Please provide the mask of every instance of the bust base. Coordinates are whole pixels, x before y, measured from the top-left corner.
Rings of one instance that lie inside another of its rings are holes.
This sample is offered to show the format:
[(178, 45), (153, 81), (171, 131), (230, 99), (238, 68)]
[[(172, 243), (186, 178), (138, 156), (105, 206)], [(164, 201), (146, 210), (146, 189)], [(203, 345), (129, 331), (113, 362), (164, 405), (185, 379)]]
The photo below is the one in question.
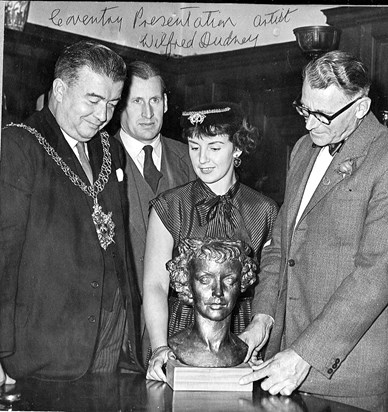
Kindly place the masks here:
[(166, 368), (167, 384), (175, 391), (227, 391), (250, 392), (253, 390), (253, 382), (242, 386), (238, 382), (241, 377), (249, 374), (252, 370), (248, 364), (244, 363), (235, 367), (229, 367), (215, 368), (187, 366), (176, 360), (168, 360)]

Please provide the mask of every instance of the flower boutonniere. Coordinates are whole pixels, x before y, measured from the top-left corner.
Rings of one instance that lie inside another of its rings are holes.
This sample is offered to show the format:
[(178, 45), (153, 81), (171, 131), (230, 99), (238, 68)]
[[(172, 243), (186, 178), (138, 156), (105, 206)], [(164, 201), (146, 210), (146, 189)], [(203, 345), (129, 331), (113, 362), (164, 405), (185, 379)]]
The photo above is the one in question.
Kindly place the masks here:
[(353, 171), (353, 167), (355, 166), (355, 162), (354, 159), (348, 159), (338, 165), (338, 167), (337, 172), (344, 178), (351, 175)]

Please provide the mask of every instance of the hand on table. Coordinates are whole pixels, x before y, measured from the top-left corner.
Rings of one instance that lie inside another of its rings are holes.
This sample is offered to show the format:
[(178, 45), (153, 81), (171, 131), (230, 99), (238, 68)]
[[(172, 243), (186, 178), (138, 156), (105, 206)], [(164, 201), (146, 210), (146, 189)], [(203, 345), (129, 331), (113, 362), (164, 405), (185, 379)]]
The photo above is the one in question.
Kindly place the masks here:
[(172, 359), (177, 359), (171, 349), (167, 346), (163, 346), (156, 349), (153, 353), (149, 362), (146, 378), (148, 379), (166, 382), (167, 380), (166, 376), (163, 370), (163, 366), (167, 363), (167, 360)]
[(264, 379), (261, 384), (261, 388), (273, 395), (279, 394), (288, 396), (292, 394), (293, 391), (299, 387), (306, 377), (311, 367), (308, 363), (304, 360), (292, 349), (287, 349), (278, 353), (270, 359), (256, 366), (252, 365), (253, 372), (245, 376), (240, 379), (240, 384), (246, 384), (258, 380)]

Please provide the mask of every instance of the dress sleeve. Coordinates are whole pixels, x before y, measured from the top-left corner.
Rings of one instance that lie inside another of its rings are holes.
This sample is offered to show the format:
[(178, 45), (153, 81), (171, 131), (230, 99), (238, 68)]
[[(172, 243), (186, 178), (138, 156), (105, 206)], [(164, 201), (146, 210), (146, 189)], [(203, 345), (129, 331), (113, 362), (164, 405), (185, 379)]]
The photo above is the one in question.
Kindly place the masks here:
[(159, 217), (166, 228), (170, 231), (169, 227), (170, 225), (168, 215), (168, 201), (166, 197), (162, 194), (150, 201), (150, 206), (153, 207)]
[(175, 246), (179, 242), (181, 230), (182, 223), (181, 202), (179, 197), (173, 190), (169, 190), (161, 194), (150, 202), (150, 206), (154, 208), (155, 211), (161, 220), (163, 224), (173, 237)]

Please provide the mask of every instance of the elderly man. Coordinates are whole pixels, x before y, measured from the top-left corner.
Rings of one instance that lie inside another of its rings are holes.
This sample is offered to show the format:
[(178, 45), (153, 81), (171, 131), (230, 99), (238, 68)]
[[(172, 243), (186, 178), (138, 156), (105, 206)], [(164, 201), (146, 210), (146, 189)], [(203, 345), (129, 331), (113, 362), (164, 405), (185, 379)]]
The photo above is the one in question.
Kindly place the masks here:
[(284, 203), (275, 226), (271, 243), (263, 250), (260, 281), (255, 298), (253, 322), (240, 337), (248, 343), (253, 354), (252, 360), (256, 362), (258, 351), (264, 344), (272, 327), (264, 364), (257, 362), (253, 373), (242, 379), (241, 383), (262, 379), (261, 387), (273, 394), (289, 395), (296, 389), (374, 411), (387, 411), (388, 369), (388, 132), (370, 111), (371, 100), (368, 96), (370, 83), (365, 65), (358, 59), (344, 52), (335, 51), (326, 54), (305, 66), (301, 96), (294, 103), (297, 112), (304, 117), (309, 134), (299, 139), (292, 153)]
[(88, 372), (115, 372), (123, 352), (132, 354), (131, 360), (134, 370), (142, 370), (137, 355), (139, 333), (135, 329), (140, 303), (128, 259), (129, 251), (126, 229), (127, 202), (124, 178), (124, 154), (121, 146), (102, 129), (112, 117), (114, 109), (120, 99), (126, 73), (126, 66), (122, 58), (105, 46), (89, 41), (82, 41), (67, 47), (58, 59), (48, 105), (31, 116), (25, 123), (8, 125), (2, 132), (2, 157), (0, 165), (0, 358), (5, 372), (0, 368), (0, 383), (5, 382), (6, 374), (15, 379), (26, 377), (54, 380), (70, 380), (78, 378)]

